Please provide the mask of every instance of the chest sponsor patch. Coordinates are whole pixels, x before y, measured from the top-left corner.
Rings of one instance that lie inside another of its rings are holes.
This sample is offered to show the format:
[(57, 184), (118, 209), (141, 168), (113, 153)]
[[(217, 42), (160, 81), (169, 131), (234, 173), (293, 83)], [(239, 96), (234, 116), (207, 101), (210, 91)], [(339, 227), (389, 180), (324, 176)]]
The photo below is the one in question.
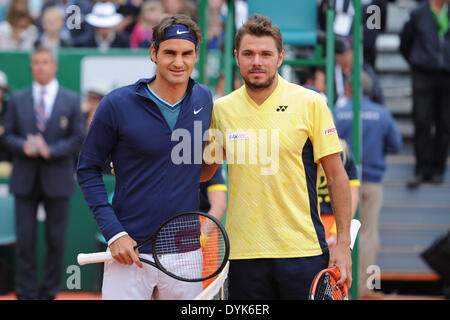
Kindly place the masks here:
[(243, 133), (236, 133), (228, 134), (228, 139), (229, 141), (238, 140), (244, 140), (248, 139), (248, 134), (245, 132), (241, 132)]

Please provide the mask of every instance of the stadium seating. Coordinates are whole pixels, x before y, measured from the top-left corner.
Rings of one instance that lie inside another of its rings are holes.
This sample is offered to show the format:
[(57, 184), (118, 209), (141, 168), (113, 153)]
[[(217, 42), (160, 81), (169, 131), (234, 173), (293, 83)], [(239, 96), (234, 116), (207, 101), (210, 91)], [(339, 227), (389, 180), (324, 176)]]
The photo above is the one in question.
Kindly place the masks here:
[(295, 0), (266, 1), (256, 0), (247, 0), (249, 16), (256, 13), (269, 16), (274, 24), (278, 25), (283, 37), (284, 44), (288, 45), (309, 46), (315, 46), (317, 42), (317, 0), (305, 0), (301, 1)]

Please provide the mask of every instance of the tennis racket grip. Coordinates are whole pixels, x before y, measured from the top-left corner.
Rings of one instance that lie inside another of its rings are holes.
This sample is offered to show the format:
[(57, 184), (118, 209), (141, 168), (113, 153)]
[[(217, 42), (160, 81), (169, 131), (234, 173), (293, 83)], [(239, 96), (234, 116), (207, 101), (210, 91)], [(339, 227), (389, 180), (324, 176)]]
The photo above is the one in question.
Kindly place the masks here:
[(95, 252), (97, 253), (92, 253), (86, 254), (82, 253), (78, 254), (77, 259), (78, 264), (81, 265), (89, 264), (94, 263), (99, 263), (113, 260), (113, 258), (110, 252)]
[(361, 225), (360, 221), (356, 219), (352, 219), (351, 223), (350, 232), (351, 240), (350, 249), (353, 250), (353, 246), (354, 246), (357, 235)]

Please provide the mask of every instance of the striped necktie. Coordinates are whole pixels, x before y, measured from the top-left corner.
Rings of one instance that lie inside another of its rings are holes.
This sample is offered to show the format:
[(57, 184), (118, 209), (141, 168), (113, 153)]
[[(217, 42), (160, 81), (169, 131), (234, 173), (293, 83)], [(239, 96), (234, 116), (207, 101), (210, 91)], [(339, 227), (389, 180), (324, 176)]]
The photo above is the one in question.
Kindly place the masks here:
[(35, 108), (36, 122), (37, 128), (42, 134), (45, 130), (46, 126), (46, 120), (47, 120), (45, 112), (45, 99), (44, 101), (45, 93), (45, 88), (42, 88), (40, 93), (40, 97), (38, 102), (35, 104)]

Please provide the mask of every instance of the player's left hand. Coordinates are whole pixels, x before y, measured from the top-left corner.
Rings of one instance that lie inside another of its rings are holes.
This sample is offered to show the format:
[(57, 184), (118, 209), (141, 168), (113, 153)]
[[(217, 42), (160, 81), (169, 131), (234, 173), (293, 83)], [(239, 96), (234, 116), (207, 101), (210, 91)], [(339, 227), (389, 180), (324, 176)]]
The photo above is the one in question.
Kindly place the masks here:
[(338, 267), (341, 274), (341, 277), (337, 284), (341, 284), (346, 283), (349, 289), (351, 287), (352, 281), (352, 268), (351, 251), (348, 245), (339, 244), (339, 241), (334, 247), (330, 255), (330, 260), (329, 265)]

